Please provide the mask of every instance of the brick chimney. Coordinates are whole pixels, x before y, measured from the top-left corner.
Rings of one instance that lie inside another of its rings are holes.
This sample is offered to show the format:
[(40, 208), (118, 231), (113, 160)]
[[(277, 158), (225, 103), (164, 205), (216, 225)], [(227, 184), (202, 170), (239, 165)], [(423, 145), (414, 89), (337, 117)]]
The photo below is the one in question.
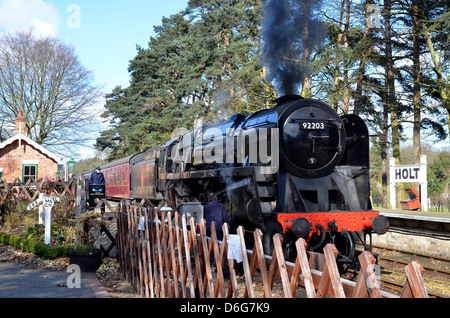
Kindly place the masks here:
[(28, 131), (26, 125), (26, 119), (23, 115), (22, 111), (19, 111), (18, 117), (15, 118), (16, 122), (16, 134), (18, 134), (20, 133), (26, 136), (28, 133)]

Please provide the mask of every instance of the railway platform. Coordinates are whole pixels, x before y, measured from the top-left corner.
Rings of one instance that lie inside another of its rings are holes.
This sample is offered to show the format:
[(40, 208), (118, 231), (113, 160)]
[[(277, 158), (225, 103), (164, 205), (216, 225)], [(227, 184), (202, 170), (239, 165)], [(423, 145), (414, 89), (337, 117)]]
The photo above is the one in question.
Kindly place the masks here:
[(392, 209), (374, 208), (389, 219), (390, 227), (387, 233), (383, 235), (374, 235), (374, 243), (383, 246), (399, 248), (416, 252), (418, 251), (429, 254), (431, 256), (438, 256), (450, 259), (450, 212), (409, 211), (397, 209)]
[(415, 211), (411, 211), (387, 209), (378, 209), (380, 213), (389, 219), (391, 227), (399, 227), (412, 230), (423, 230), (430, 233), (433, 233), (438, 236), (442, 236), (450, 238), (450, 212), (435, 212)]
[(410, 217), (411, 218), (415, 218), (419, 219), (423, 217), (423, 218), (428, 219), (434, 219), (438, 220), (443, 219), (450, 219), (450, 212), (437, 212), (423, 211), (419, 210), (417, 211), (413, 211), (398, 209), (387, 209), (376, 207), (374, 209), (387, 216), (392, 215), (400, 215), (406, 218)]

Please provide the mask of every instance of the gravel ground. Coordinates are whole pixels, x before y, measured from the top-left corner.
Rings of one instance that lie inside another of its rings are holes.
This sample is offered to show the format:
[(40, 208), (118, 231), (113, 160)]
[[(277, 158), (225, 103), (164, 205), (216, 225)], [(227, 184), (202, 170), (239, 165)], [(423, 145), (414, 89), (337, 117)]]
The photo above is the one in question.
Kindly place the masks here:
[(122, 275), (119, 269), (119, 264), (115, 258), (104, 258), (103, 263), (97, 271), (96, 275), (110, 295), (111, 297), (120, 298), (142, 298), (136, 292), (132, 285), (126, 280), (122, 278)]

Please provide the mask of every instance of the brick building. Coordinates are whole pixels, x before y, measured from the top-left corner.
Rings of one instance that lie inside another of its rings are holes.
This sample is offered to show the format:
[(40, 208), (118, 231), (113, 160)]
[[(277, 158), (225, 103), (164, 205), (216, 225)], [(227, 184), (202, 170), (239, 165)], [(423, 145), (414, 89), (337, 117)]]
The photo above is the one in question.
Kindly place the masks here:
[(8, 182), (13, 182), (17, 176), (22, 182), (26, 182), (31, 176), (36, 180), (41, 180), (44, 178), (55, 178), (58, 168), (58, 164), (62, 159), (26, 136), (27, 134), (26, 119), (22, 116), (22, 112), (19, 112), (19, 115), (16, 119), (16, 135), (12, 137), (0, 144), (0, 176)]

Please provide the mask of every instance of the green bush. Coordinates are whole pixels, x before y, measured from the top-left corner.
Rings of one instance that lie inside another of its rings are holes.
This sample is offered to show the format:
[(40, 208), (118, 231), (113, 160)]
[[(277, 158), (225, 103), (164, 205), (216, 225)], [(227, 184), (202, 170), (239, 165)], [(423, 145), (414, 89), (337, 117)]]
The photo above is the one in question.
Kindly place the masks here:
[(24, 239), (23, 242), (23, 250), (27, 252), (35, 254), (35, 248), (36, 246), (39, 242), (29, 239)]
[(23, 238), (19, 236), (15, 235), (11, 235), (9, 239), (9, 242), (11, 246), (13, 246), (18, 249), (22, 249), (22, 244)]
[(6, 245), (10, 245), (10, 236), (12, 235), (8, 234), (5, 233), (2, 239), (2, 243)]
[(46, 253), (46, 251), (49, 247), (46, 244), (42, 242), (38, 242), (35, 246), (35, 252), (34, 254), (39, 256), (43, 258)]
[(34, 239), (28, 239), (20, 237), (16, 235), (8, 234), (0, 232), (0, 243), (13, 246), (18, 249), (20, 249), (46, 259), (54, 259), (60, 257), (68, 257), (69, 250), (73, 249), (73, 246), (49, 246), (42, 242), (40, 242)]

